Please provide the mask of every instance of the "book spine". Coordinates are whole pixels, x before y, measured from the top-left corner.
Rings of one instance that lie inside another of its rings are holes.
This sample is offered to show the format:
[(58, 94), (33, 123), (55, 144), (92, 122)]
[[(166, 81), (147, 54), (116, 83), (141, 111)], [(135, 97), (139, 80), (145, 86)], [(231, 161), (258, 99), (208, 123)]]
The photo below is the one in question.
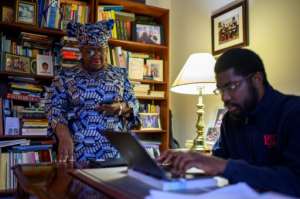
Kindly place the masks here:
[(1, 96), (0, 99), (0, 136), (3, 136), (4, 135), (3, 128), (3, 102)]

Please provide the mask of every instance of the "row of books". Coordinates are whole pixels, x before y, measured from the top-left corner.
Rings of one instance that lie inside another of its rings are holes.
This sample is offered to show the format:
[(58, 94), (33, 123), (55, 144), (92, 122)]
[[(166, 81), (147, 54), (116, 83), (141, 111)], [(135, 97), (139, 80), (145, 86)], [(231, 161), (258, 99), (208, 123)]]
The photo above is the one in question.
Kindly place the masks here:
[(52, 76), (56, 73), (56, 67), (53, 67), (57, 61), (55, 55), (52, 50), (52, 44), (53, 40), (49, 37), (44, 35), (35, 34), (23, 32), (20, 33), (19, 39), (15, 38), (11, 38), (4, 33), (0, 31), (0, 54), (1, 52), (0, 61), (0, 70), (3, 71), (14, 72)]
[[(13, 174), (12, 167), (17, 164), (29, 164), (42, 163), (46, 162), (49, 163), (54, 161), (55, 155), (52, 151), (52, 145), (45, 144), (37, 145), (29, 145), (9, 146), (1, 144), (3, 142), (8, 142), (6, 141), (0, 141), (0, 190), (15, 189), (17, 184), (16, 178)], [(12, 145), (16, 145), (17, 142), (19, 144), (23, 141), (22, 145), (26, 142), (29, 143), (29, 140), (24, 139), (22, 140), (17, 140), (10, 141)]]
[(140, 97), (153, 97), (164, 98), (165, 96), (165, 91), (159, 90), (154, 90), (150, 88), (150, 84), (142, 83), (138, 81), (133, 81), (135, 80), (131, 81), (133, 88), (133, 90), (135, 94), (135, 96)]
[(0, 98), (0, 107), (1, 111), (0, 118), (0, 135), (46, 135), (47, 133), (48, 122), (44, 108), (45, 106), (44, 91), (43, 87), (39, 85), (34, 83), (14, 81), (7, 82), (7, 90), (4, 94), (5, 98)]
[(139, 112), (142, 113), (160, 113), (160, 106), (155, 104), (149, 103), (140, 102), (139, 105)]
[(60, 65), (65, 68), (70, 68), (75, 66), (79, 64), (80, 62), (81, 57), (81, 53), (78, 46), (78, 41), (76, 38), (72, 37), (65, 36), (61, 38), (60, 43), (60, 44), (62, 47), (60, 50)]
[(97, 9), (97, 21), (113, 19), (115, 23), (112, 32), (112, 38), (126, 40), (132, 40), (132, 24), (135, 20), (135, 15), (134, 13), (124, 12), (120, 10), (123, 10), (123, 6), (102, 5), (99, 5)]
[(87, 4), (83, 2), (75, 1), (67, 1), (69, 2), (64, 2), (59, 6), (61, 6), (60, 11), (62, 19), (61, 20), (60, 29), (65, 30), (66, 30), (66, 27), (69, 21), (74, 21), (83, 24), (88, 22), (89, 12), (89, 8)]
[(89, 8), (86, 2), (72, 1), (65, 1), (61, 2), (61, 0), (39, 0), (37, 1), (38, 7), (38, 12), (37, 16), (38, 26), (40, 27), (44, 27), (65, 30), (67, 23), (71, 20), (82, 23), (86, 23), (88, 22), (89, 14)]
[(110, 48), (107, 59), (110, 65), (111, 64), (117, 66), (123, 67), (127, 67), (128, 69), (128, 77), (131, 79), (143, 80), (144, 79), (150, 80), (163, 81), (163, 66), (164, 62), (159, 57), (150, 54), (144, 53), (133, 52), (125, 50), (120, 46), (118, 46)]

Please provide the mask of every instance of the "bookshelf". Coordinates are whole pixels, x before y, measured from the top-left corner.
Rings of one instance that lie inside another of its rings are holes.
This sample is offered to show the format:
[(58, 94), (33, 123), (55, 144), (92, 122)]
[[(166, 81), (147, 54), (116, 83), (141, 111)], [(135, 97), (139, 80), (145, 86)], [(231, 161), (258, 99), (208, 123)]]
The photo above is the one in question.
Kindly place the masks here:
[[(145, 80), (138, 80), (134, 79), (134, 81), (137, 81), (143, 84), (149, 84), (151, 88), (155, 88), (157, 90), (164, 91), (165, 94), (164, 97), (159, 97), (145, 96), (137, 97), (140, 103), (148, 103), (158, 105), (160, 106), (160, 114), (161, 130), (135, 130), (134, 132), (138, 134), (143, 140), (148, 138), (157, 140), (161, 142), (160, 149), (162, 151), (168, 149), (169, 145), (169, 79), (169, 16), (169, 10), (152, 6), (142, 4), (131, 1), (117, 0), (96, 0), (95, 5), (95, 9), (97, 12), (97, 5), (120, 5), (125, 8), (121, 11), (132, 13), (136, 15), (149, 16), (153, 18), (163, 29), (163, 42), (161, 45), (157, 44), (151, 44), (143, 43), (131, 40), (122, 40), (114, 38), (109, 41), (111, 47), (121, 46), (125, 50), (134, 52), (150, 54), (154, 54), (160, 57), (163, 61), (163, 81)], [(94, 19), (95, 21), (98, 13), (95, 13)]]
[[(97, 5), (120, 5), (124, 7), (124, 12), (133, 13), (137, 15), (150, 16), (163, 28), (163, 44), (148, 44), (135, 41), (132, 40), (110, 39), (109, 44), (112, 47), (120, 46), (126, 50), (141, 53), (155, 54), (163, 60), (163, 81), (145, 80), (133, 80), (145, 84), (149, 84), (151, 88), (161, 91), (165, 93), (164, 97), (158, 97), (146, 96), (138, 97), (138, 100), (143, 103), (148, 103), (158, 105), (160, 106), (160, 114), (161, 130), (134, 130), (141, 138), (158, 140), (160, 143), (160, 150), (164, 150), (168, 149), (169, 143), (169, 63), (169, 10), (143, 4), (137, 2), (122, 0), (82, 0), (78, 1), (66, 0), (61, 0), (60, 4), (69, 4), (76, 3), (88, 6), (89, 10), (88, 18), (88, 22), (95, 22), (97, 17)], [(27, 32), (37, 34), (46, 35), (54, 38), (54, 42), (58, 41), (67, 34), (59, 28), (49, 28), (37, 25), (31, 25), (13, 22), (4, 22), (0, 20), (0, 32), (4, 32), (7, 34), (11, 34), (12, 37), (18, 37), (18, 34), (22, 32)], [(6, 88), (2, 86), (8, 80), (10, 76), (30, 78), (34, 79), (42, 85), (50, 85), (53, 77), (34, 74), (27, 74), (15, 72), (9, 72), (1, 70), (0, 73), (0, 93), (2, 98), (6, 96), (2, 96)], [(49, 138), (45, 136), (24, 136), (18, 135), (4, 136), (0, 134), (0, 141), (5, 140), (24, 139), (24, 138), (35, 141), (43, 140), (41, 141), (49, 140)], [(12, 1), (6, 0), (0, 2), (0, 7), (5, 6), (12, 7), (15, 11), (16, 0)], [(6, 191), (0, 190), (0, 193), (11, 193), (12, 189)], [(38, 0), (34, 0), (33, 2), (38, 2)], [(16, 16), (14, 12), (14, 19)]]

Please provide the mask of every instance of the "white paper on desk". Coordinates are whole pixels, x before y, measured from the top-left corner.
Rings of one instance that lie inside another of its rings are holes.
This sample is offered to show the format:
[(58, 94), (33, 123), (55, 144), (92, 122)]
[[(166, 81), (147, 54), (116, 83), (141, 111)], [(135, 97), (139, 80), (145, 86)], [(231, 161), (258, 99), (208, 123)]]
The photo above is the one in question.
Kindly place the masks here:
[(260, 195), (246, 184), (244, 183), (237, 183), (239, 184), (231, 185), (206, 193), (202, 194), (186, 194), (170, 192), (165, 192), (156, 190), (152, 190), (150, 191), (150, 195), (145, 198), (148, 199), (165, 199), (169, 198), (176, 199), (258, 199)]
[(273, 192), (265, 192), (267, 193), (263, 193), (260, 198), (261, 199), (296, 199), (296, 198), (288, 196)]

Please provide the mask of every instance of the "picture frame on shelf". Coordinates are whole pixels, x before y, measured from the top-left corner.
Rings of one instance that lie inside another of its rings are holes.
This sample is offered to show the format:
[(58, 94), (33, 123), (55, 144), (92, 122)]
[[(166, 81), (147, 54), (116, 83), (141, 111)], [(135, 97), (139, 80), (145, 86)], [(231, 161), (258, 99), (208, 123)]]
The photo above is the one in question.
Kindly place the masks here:
[(158, 113), (140, 113), (141, 121), (141, 130), (161, 130), (160, 114)]
[(217, 110), (216, 117), (214, 124), (214, 126), (207, 129), (206, 138), (206, 144), (211, 148), (215, 143), (218, 139), (220, 135), (220, 130), (222, 122), (224, 116), (227, 111), (225, 108), (221, 108)]
[(13, 72), (30, 74), (30, 59), (29, 57), (14, 55), (9, 53), (5, 53), (3, 57), (3, 62), (4, 68), (6, 72)]
[(221, 127), (222, 121), (222, 120), (224, 116), (227, 111), (228, 110), (224, 108), (220, 108), (217, 110), (216, 119), (214, 125), (214, 127), (219, 128)]
[(13, 8), (6, 6), (2, 6), (1, 11), (1, 21), (7, 23), (12, 23), (14, 20), (14, 12)]
[(146, 61), (146, 65), (148, 69), (150, 72), (150, 74), (153, 80), (158, 81), (163, 81), (163, 60), (147, 59)]
[(48, 76), (52, 76), (54, 75), (53, 62), (52, 58), (53, 59), (51, 55), (44, 55), (38, 54), (36, 60), (36, 73), (37, 75)]
[(163, 44), (162, 33), (162, 26), (158, 25), (144, 24), (136, 23), (134, 26), (134, 37), (136, 41), (149, 44), (155, 44), (159, 45)]
[(37, 13), (36, 4), (32, 2), (23, 1), (19, 0), (17, 0), (16, 9), (16, 22), (18, 23), (22, 23), (32, 25), (36, 25), (37, 23)]
[(212, 44), (212, 54), (214, 55), (219, 54), (231, 48), (244, 46), (248, 45), (248, 13), (247, 0), (244, 0), (227, 8), (219, 12), (212, 15), (211, 20)]

